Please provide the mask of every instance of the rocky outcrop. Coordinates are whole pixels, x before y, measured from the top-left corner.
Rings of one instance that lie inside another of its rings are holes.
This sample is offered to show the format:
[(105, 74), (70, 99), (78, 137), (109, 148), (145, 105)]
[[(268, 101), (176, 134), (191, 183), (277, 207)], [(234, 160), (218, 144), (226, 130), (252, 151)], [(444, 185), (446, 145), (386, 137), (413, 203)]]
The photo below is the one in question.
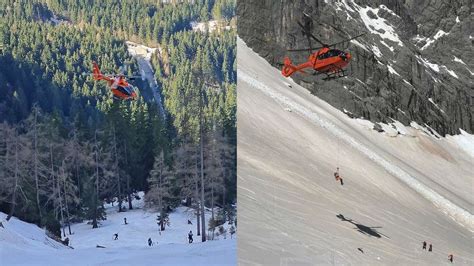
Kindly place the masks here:
[(326, 43), (334, 43), (364, 32), (368, 33), (354, 41), (336, 46), (353, 54), (352, 63), (347, 67), (348, 77), (324, 82), (320, 76), (296, 74), (293, 79), (330, 104), (356, 117), (363, 117), (372, 121), (390, 123), (394, 119), (408, 125), (412, 120), (435, 130), (442, 135), (459, 133), (459, 128), (474, 134), (474, 78), (474, 58), (472, 30), (472, 9), (470, 0), (447, 1), (441, 0), (339, 0), (283, 1), (261, 0), (237, 0), (238, 30), (239, 36), (255, 51), (276, 67), (280, 68), (284, 56), (290, 56), (295, 63), (306, 61), (309, 53), (303, 52), (287, 52), (291, 48), (308, 48), (308, 43), (296, 21), (304, 21), (303, 12), (313, 18), (312, 33)]

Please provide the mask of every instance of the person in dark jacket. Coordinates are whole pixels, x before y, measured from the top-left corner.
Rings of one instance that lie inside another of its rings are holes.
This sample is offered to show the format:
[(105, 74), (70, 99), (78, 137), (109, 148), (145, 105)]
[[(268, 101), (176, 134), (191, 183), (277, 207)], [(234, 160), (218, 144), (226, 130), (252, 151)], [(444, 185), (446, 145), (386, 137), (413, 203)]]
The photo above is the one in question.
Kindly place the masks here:
[(432, 252), (432, 245), (430, 242), (428, 251), (431, 252)]
[(449, 254), (451, 255), (448, 255), (448, 259), (452, 264), (453, 262), (453, 258), (454, 260), (453, 254)]
[(117, 233), (115, 234), (114, 235), (114, 240), (118, 240), (118, 233)]
[(193, 234), (191, 230), (188, 234), (188, 241), (189, 243), (193, 243)]
[(153, 245), (153, 243), (150, 237), (148, 240), (148, 245), (151, 246)]
[(426, 245), (427, 245), (426, 241), (423, 241), (423, 248), (422, 246), (423, 250), (426, 250)]

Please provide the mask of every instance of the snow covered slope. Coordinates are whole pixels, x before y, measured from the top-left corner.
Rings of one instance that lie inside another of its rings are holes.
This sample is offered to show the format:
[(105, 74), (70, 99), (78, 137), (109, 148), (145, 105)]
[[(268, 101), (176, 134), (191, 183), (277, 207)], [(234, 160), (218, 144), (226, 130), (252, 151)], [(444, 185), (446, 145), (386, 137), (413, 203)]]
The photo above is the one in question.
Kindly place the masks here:
[[(413, 127), (406, 127), (394, 121), (397, 134), (375, 132), (368, 121), (353, 119), (321, 100), (290, 80), (282, 77), (280, 73), (238, 39), (238, 181), (240, 230), (238, 247), (240, 264), (287, 265), (341, 264), (370, 265), (419, 265), (448, 264), (447, 257), (452, 252), (456, 264), (470, 265), (474, 263), (473, 246), (473, 201), (474, 157), (467, 151), (473, 143), (472, 135), (467, 134), (439, 139), (427, 133), (414, 122)], [(344, 187), (335, 181), (333, 173), (338, 166), (344, 181)], [(421, 244), (424, 240), (433, 244), (433, 253), (422, 251)]]
[(0, 212), (0, 220), (5, 228), (0, 228), (0, 258), (0, 262), (8, 255), (7, 250), (20, 250), (24, 247), (27, 246), (33, 249), (55, 250), (58, 249), (66, 249), (68, 248), (46, 236), (44, 230), (35, 225), (23, 222), (14, 217), (12, 217), (10, 221), (6, 222), (7, 214)]
[[(67, 248), (45, 236), (44, 230), (34, 225), (23, 222), (13, 217), (9, 222), (4, 222), (6, 214), (0, 213), (0, 218), (6, 228), (0, 228), (0, 265), (153, 265), (157, 264), (164, 265), (236, 265), (236, 239), (231, 239), (229, 234), (225, 240), (221, 235), (219, 240), (201, 243), (195, 231), (195, 226), (187, 224), (187, 220), (192, 219), (192, 212), (188, 212), (186, 208), (182, 207), (170, 214), (170, 226), (160, 234), (156, 222), (156, 213), (143, 210), (143, 200), (133, 200), (135, 210), (117, 213), (117, 206), (106, 205), (107, 218), (98, 229), (92, 229), (90, 224), (85, 223), (72, 225), (72, 235), (68, 235), (72, 249)], [(193, 229), (195, 243), (187, 244), (187, 233)], [(147, 241), (150, 236), (155, 245), (149, 248)], [(119, 234), (118, 240), (112, 240), (115, 233)], [(124, 224), (123, 217), (127, 218), (127, 225)], [(97, 245), (103, 246), (107, 248), (96, 248)]]

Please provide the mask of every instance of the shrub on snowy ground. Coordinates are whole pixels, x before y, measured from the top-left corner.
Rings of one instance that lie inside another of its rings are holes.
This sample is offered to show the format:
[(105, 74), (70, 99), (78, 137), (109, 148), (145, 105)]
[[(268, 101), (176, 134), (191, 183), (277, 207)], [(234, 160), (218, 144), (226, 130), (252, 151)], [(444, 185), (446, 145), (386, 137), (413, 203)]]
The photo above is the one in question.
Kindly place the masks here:
[[(158, 224), (161, 225), (162, 221), (163, 223), (163, 224), (169, 227), (170, 225), (169, 214), (166, 212), (163, 213), (163, 218), (162, 218), (160, 214), (157, 215), (157, 219), (156, 219)], [(162, 229), (163, 228), (162, 230), (166, 229), (165, 228), (163, 225)], [(163, 219), (163, 221), (161, 220)]]
[(52, 213), (44, 218), (44, 225), (46, 229), (50, 234), (60, 238), (61, 236), (61, 226), (59, 222), (53, 215)]
[(222, 210), (221, 210), (225, 220), (224, 219), (224, 223), (227, 220), (229, 225), (233, 223), (233, 221), (235, 218), (236, 212), (235, 207), (229, 204), (226, 204)]
[(234, 234), (236, 233), (236, 228), (232, 225), (229, 229), (229, 232), (231, 236), (231, 240), (233, 235)]
[(210, 220), (209, 218), (208, 227), (208, 239), (209, 239), (213, 240), (214, 238), (213, 237), (215, 229), (217, 225), (216, 220), (211, 218)]
[(224, 237), (224, 239), (226, 239), (227, 231), (222, 225), (220, 227), (219, 225), (218, 233), (219, 231), (219, 235), (223, 235)]

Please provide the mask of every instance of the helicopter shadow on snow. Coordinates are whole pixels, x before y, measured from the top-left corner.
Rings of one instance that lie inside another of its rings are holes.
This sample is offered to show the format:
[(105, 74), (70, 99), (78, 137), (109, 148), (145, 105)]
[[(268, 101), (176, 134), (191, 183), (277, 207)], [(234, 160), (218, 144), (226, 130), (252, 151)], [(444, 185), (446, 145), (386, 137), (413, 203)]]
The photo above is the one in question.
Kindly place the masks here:
[(383, 236), (389, 239), (391, 238), (377, 231), (378, 228), (383, 228), (379, 226), (372, 226), (372, 227), (361, 224), (356, 222), (351, 219), (345, 217), (341, 214), (339, 214), (335, 216), (340, 219), (340, 220), (344, 222), (348, 222), (356, 226), (354, 229), (361, 233), (370, 237), (373, 237), (380, 238)]

